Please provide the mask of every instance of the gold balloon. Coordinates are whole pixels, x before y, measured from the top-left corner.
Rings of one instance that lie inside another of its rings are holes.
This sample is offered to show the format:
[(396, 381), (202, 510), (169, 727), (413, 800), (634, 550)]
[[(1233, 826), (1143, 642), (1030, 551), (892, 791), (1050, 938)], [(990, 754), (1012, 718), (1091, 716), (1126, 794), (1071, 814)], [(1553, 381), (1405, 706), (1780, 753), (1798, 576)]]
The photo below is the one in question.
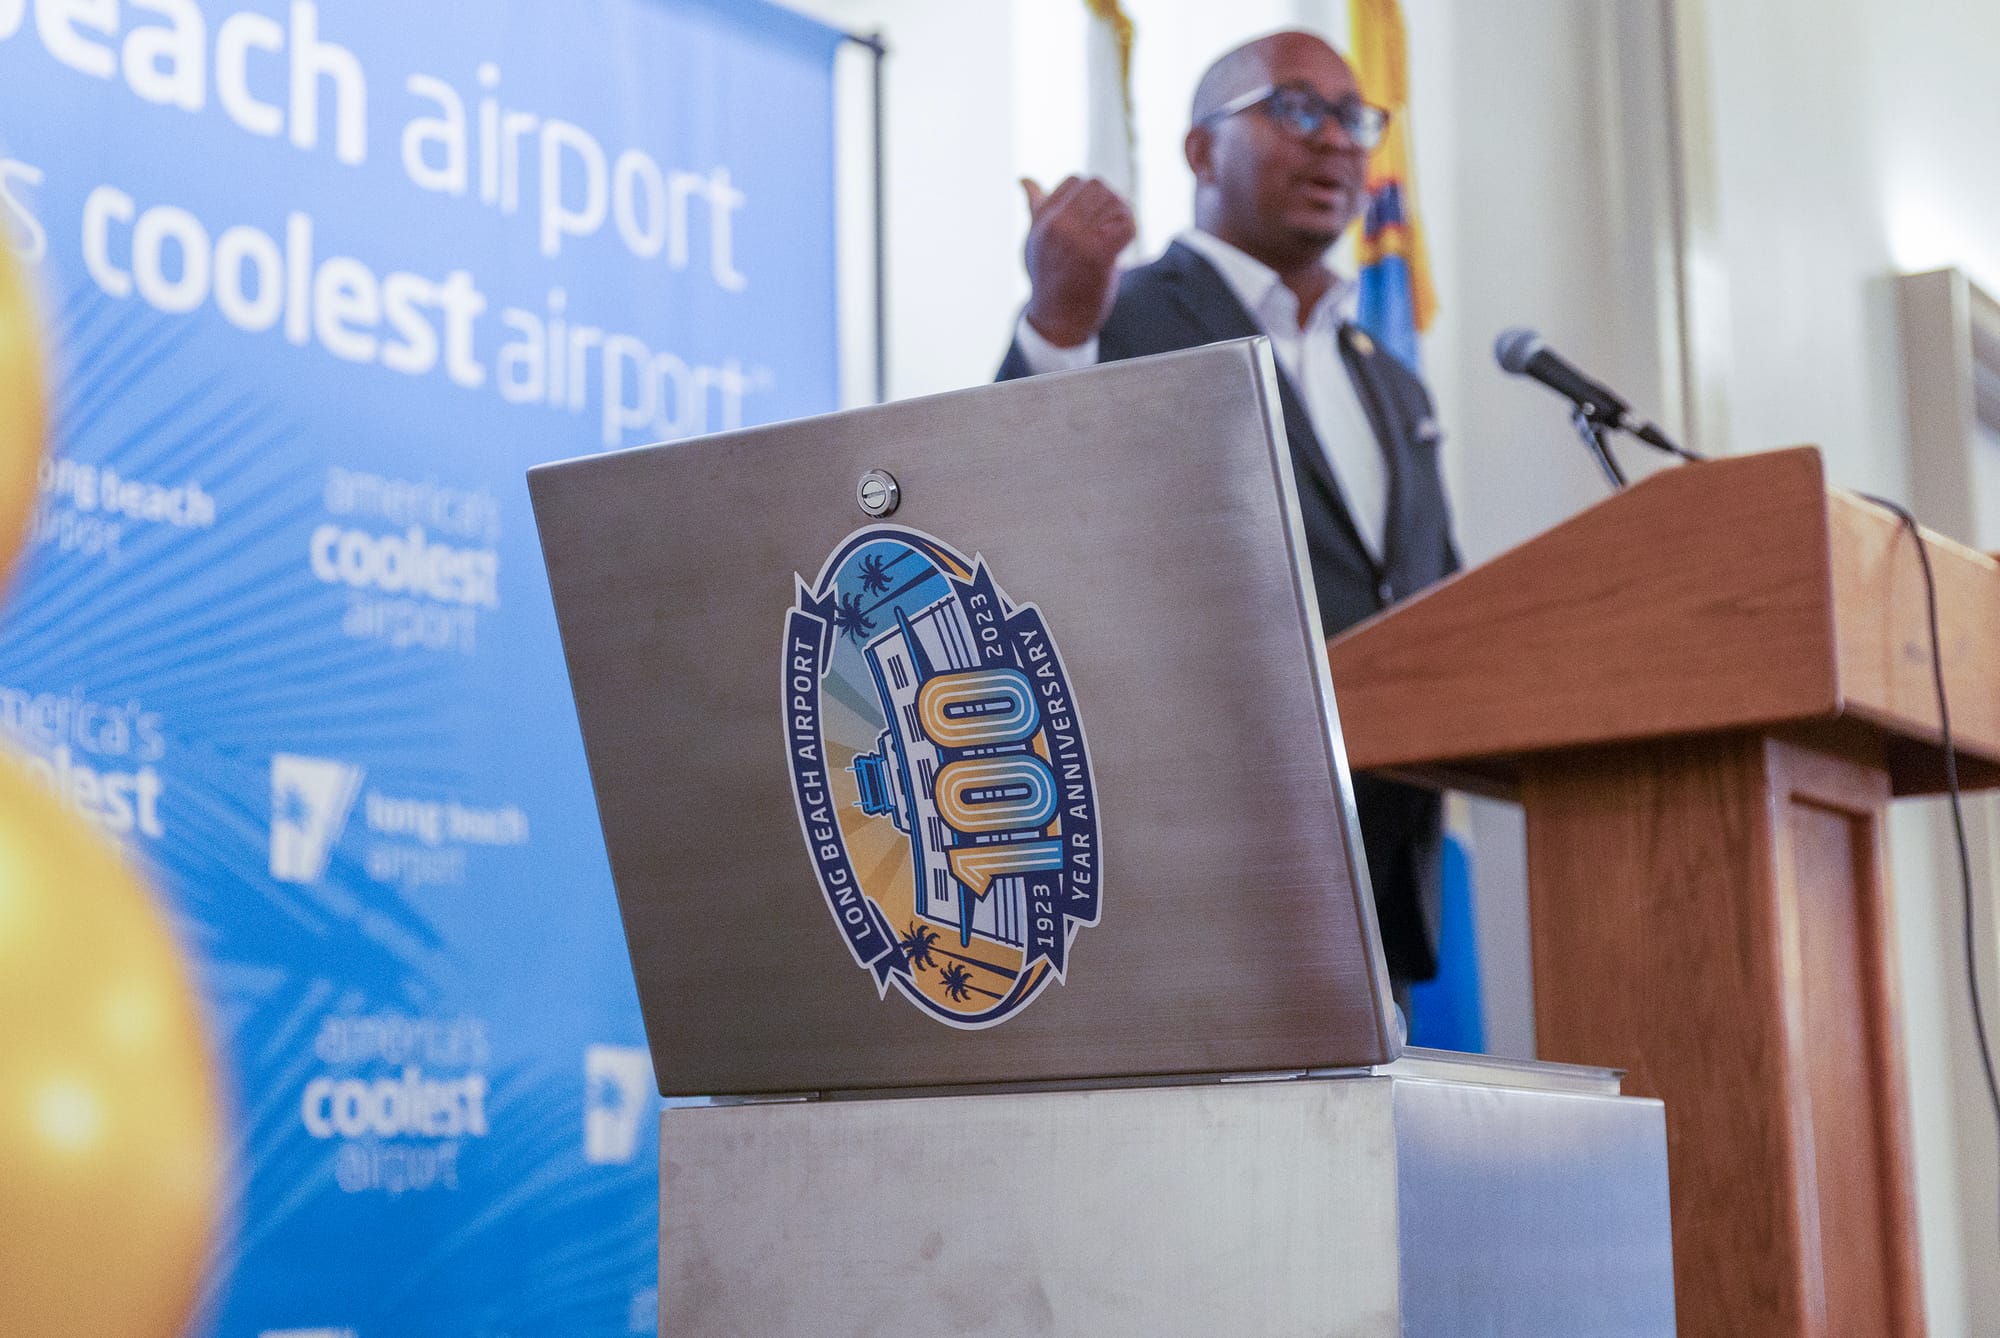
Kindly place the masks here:
[(10, 754), (0, 754), (0, 1334), (39, 1338), (173, 1338), (183, 1332), (198, 1293), (215, 1217), (223, 1165), (217, 1083), (201, 1017), (174, 940), (151, 898), (105, 836), (66, 809)]
[(0, 237), (0, 581), (4, 581), (18, 553), (39, 488), (39, 472), (46, 430), (41, 361), (38, 351), (34, 308), (25, 278), (4, 239)]

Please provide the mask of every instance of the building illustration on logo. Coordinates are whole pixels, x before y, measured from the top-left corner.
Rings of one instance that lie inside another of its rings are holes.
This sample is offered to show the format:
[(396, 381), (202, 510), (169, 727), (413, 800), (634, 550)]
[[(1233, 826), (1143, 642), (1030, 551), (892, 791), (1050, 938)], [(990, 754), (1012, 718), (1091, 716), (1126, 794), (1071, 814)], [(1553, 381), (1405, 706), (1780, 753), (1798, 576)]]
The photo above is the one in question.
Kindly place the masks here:
[[(945, 761), (936, 737), (977, 715), (983, 738), (1001, 739), (1018, 732), (1033, 710), (1031, 685), (1017, 670), (980, 670), (968, 620), (955, 601), (944, 598), (912, 619), (898, 615), (896, 625), (868, 644), (865, 651), (888, 722), (873, 753), (856, 756), (853, 766), (863, 813), (889, 816), (906, 835), (919, 830), (914, 894), (918, 915), (957, 931), (961, 947), (975, 934), (1018, 947), (1025, 943), (1026, 866), (1052, 868), (1061, 861), (1059, 844), (1038, 840), (1056, 804), (1046, 770), (1022, 759), (983, 765), (978, 788), (937, 786)], [(954, 873), (954, 851), (962, 862), (978, 844), (994, 848), (1004, 841), (1016, 858), (1015, 871), (992, 879), (983, 896)], [(926, 731), (920, 713), (927, 686), (955, 684), (959, 706), (954, 720)], [(978, 811), (949, 824), (940, 810), (940, 798), (956, 794), (968, 797)], [(1003, 813), (1017, 826), (995, 831), (994, 815)]]
[(362, 767), (329, 759), (289, 754), (274, 754), (271, 760), (272, 805), (269, 866), (272, 877), (285, 882), (311, 885), (323, 875), (331, 850), (339, 842), (364, 775)]
[(965, 1029), (991, 1026), (1012, 1015), (1065, 970), (1077, 930), (1098, 922), (1102, 871), (1095, 793), (1083, 732), (1063, 663), (1036, 606), (1012, 604), (978, 558), (968, 561), (931, 536), (894, 526), (875, 526), (848, 537), (810, 589), (802, 581), (786, 630), (785, 695), (795, 800), (821, 889), (856, 959), (874, 974), (881, 993), (893, 986), (939, 1020)]

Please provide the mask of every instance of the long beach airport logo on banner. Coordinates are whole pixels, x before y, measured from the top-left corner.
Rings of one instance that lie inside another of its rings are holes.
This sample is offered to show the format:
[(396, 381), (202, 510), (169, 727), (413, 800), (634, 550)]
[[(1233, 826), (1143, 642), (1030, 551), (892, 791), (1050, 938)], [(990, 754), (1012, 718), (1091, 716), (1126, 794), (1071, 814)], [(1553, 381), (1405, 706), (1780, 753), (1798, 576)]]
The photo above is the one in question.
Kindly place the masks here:
[(1076, 933), (1100, 919), (1102, 860), (1094, 786), (1083, 729), (1062, 660), (1037, 607), (1010, 602), (978, 556), (970, 561), (934, 537), (898, 526), (874, 526), (854, 533), (831, 555), (811, 588), (802, 579), (785, 627), (783, 700), (792, 780), (802, 829), (820, 887), (851, 951), (885, 996), (892, 984), (921, 1009), (951, 1026), (972, 1029), (996, 1025), (1025, 1006), (1051, 979), (1063, 980)]

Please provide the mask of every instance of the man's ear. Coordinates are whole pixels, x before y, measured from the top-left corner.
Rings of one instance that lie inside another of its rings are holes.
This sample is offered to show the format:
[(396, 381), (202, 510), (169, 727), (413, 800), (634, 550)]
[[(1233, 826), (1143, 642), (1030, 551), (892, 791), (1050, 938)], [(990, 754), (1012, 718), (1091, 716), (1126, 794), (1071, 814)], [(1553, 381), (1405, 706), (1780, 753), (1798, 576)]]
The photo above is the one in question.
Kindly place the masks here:
[(1212, 184), (1214, 175), (1213, 168), (1214, 137), (1212, 129), (1204, 126), (1195, 126), (1188, 131), (1184, 139), (1184, 158), (1199, 184)]

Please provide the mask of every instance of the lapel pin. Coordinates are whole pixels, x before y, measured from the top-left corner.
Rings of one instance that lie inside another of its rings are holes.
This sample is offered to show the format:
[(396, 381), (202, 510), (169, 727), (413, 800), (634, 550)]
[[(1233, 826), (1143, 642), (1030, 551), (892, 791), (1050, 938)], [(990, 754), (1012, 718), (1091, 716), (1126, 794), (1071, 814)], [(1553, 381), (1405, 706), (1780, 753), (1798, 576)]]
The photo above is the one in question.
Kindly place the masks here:
[(1350, 342), (1355, 351), (1363, 355), (1372, 355), (1375, 351), (1375, 344), (1371, 337), (1363, 331), (1357, 329), (1350, 332)]

